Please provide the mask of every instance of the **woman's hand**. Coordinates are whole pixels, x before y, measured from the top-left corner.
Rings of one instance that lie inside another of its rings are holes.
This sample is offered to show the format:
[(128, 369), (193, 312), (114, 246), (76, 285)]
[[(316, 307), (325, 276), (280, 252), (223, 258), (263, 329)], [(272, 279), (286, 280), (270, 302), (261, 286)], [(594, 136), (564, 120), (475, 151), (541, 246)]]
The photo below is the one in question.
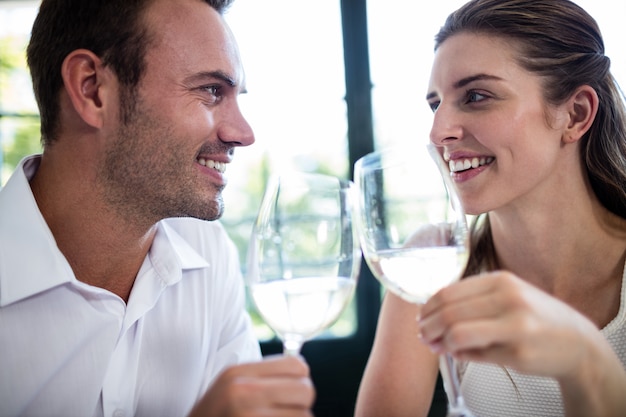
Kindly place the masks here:
[(465, 279), (441, 290), (422, 307), (419, 323), (420, 338), (438, 353), (448, 352), (460, 360), (487, 362), (508, 367), (522, 373), (555, 378), (560, 384), (567, 415), (594, 415), (598, 416), (621, 415), (626, 412), (626, 372), (610, 345), (594, 323), (570, 306), (509, 272), (497, 271)]
[(498, 271), (467, 279), (441, 290), (424, 305), (419, 323), (421, 338), (436, 352), (446, 351), (463, 360), (484, 361), (510, 367), (524, 373), (554, 377), (564, 377), (575, 372), (581, 360), (585, 358), (588, 344), (583, 342), (599, 332), (596, 326), (570, 306), (508, 272)]
[(309, 376), (309, 369), (304, 361), (297, 357), (275, 356), (260, 362), (238, 365), (229, 368), (220, 375), (201, 400), (194, 408), (189, 417), (209, 416), (213, 417), (266, 416), (287, 417), (312, 416), (311, 409), (315, 396), (315, 391)]

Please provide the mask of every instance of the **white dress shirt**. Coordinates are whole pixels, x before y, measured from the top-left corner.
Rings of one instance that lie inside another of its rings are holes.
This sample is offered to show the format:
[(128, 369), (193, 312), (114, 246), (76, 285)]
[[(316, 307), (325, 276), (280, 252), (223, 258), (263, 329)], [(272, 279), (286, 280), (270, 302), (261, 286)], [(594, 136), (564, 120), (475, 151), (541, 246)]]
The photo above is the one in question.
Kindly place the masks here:
[(160, 221), (152, 246), (140, 269), (127, 304), (114, 293), (78, 281), (40, 213), (28, 183), (37, 169), (40, 159), (35, 155), (23, 161), (0, 193), (0, 416), (151, 416), (177, 417), (187, 414), (221, 370), (232, 364), (260, 360), (261, 354), (245, 308), (245, 298), (236, 249), (219, 223), (187, 218)]

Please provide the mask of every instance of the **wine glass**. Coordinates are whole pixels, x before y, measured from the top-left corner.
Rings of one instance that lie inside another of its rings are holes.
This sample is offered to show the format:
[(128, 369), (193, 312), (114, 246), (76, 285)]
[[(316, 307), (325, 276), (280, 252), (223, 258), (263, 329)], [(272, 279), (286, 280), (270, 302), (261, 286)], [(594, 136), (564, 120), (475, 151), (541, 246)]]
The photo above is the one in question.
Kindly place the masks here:
[[(469, 233), (465, 215), (445, 163), (433, 145), (429, 144), (426, 148), (392, 148), (367, 154), (355, 162), (355, 181), (359, 195), (357, 222), (363, 255), (372, 272), (385, 288), (408, 302), (422, 304), (438, 290), (459, 279), (466, 266), (469, 254)], [(440, 355), (440, 368), (448, 400), (448, 417), (473, 416), (464, 404), (454, 363), (450, 355)]]
[(246, 281), (253, 301), (262, 318), (283, 342), (284, 352), (288, 355), (298, 355), (304, 342), (317, 335), (336, 321), (349, 303), (354, 293), (360, 266), (361, 253), (357, 235), (353, 228), (353, 184), (328, 175), (308, 173), (291, 173), (282, 175), (274, 175), (269, 179), (253, 229), (248, 252)]

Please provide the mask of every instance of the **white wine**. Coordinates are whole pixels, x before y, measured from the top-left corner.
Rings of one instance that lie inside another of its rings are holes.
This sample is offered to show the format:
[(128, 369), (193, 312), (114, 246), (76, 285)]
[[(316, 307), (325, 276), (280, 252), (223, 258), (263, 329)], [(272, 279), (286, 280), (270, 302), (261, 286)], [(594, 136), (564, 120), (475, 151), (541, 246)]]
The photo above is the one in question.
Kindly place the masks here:
[(465, 267), (468, 257), (468, 253), (453, 246), (442, 246), (440, 247), (429, 247), (393, 249), (367, 254), (366, 258), (372, 271), (387, 289), (408, 301), (415, 303), (424, 303), (440, 289), (459, 279), (460, 275)]
[(307, 340), (321, 332), (338, 318), (352, 297), (355, 287), (355, 280), (344, 277), (311, 277), (309, 278), (297, 278), (257, 283), (251, 286), (251, 295), (259, 312), (267, 324), (282, 338), (295, 336), (302, 341)]

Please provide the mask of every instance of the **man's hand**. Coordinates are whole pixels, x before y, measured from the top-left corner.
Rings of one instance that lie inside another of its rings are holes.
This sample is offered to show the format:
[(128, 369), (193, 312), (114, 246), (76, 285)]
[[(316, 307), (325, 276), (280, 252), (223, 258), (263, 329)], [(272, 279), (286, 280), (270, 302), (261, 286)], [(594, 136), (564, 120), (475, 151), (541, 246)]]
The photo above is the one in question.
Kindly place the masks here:
[(312, 416), (311, 409), (315, 396), (315, 390), (310, 379), (308, 366), (301, 358), (281, 356), (267, 358), (261, 362), (238, 365), (226, 369), (216, 380), (204, 396), (191, 412), (190, 417), (198, 417), (273, 416), (277, 417), (288, 416)]

